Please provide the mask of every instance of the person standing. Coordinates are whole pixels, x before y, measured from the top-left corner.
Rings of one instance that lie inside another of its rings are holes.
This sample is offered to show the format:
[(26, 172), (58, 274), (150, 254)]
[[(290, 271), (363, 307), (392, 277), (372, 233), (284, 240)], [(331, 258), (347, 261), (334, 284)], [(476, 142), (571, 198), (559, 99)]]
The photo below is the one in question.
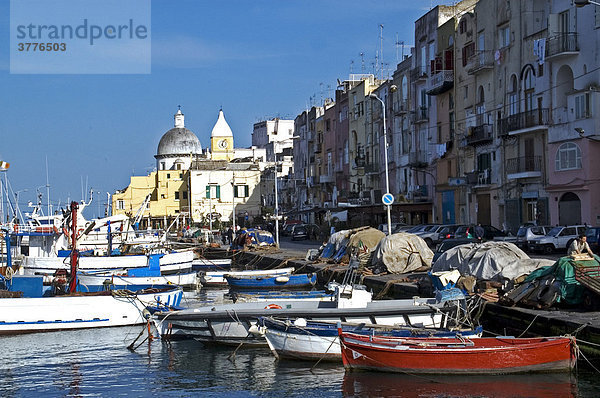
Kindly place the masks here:
[(233, 230), (231, 227), (229, 227), (226, 233), (228, 242), (231, 246), (233, 239)]
[(591, 256), (593, 256), (593, 253), (587, 241), (587, 237), (582, 233), (578, 238), (573, 241), (569, 247), (567, 255), (571, 256), (575, 254), (581, 254), (585, 251)]

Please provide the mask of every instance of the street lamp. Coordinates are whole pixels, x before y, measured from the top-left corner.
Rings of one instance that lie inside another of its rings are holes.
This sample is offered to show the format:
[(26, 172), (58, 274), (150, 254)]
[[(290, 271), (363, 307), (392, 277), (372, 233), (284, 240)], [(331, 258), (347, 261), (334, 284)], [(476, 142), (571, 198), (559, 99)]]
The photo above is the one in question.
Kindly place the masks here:
[(597, 1), (585, 0), (575, 0), (574, 3), (576, 7), (583, 7), (587, 5), (593, 4), (594, 5), (600, 6), (600, 3), (596, 2)]
[(279, 248), (279, 220), (278, 195), (277, 174), (277, 162), (275, 162), (274, 175), (274, 183), (275, 197), (274, 195), (275, 203), (275, 227), (276, 243), (276, 247)]
[[(382, 104), (383, 124), (384, 152), (385, 173), (386, 183), (386, 195), (390, 194), (389, 181), (388, 158), (388, 147), (386, 127), (386, 112), (385, 105), (384, 101), (379, 98), (376, 94), (372, 93), (368, 96), (372, 99), (376, 99)], [(391, 204), (386, 204), (387, 210), (388, 235), (391, 235), (392, 232), (391, 227)], [(390, 92), (395, 92), (397, 88), (395, 85), (390, 85)]]

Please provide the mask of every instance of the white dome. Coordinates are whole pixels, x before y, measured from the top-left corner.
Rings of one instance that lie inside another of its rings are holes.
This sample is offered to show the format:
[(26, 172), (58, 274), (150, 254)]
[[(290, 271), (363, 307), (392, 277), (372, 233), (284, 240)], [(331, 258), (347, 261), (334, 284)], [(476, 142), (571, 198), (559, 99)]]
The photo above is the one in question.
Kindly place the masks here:
[(220, 109), (218, 119), (213, 128), (211, 133), (211, 137), (232, 137), (233, 133), (225, 118), (222, 110)]

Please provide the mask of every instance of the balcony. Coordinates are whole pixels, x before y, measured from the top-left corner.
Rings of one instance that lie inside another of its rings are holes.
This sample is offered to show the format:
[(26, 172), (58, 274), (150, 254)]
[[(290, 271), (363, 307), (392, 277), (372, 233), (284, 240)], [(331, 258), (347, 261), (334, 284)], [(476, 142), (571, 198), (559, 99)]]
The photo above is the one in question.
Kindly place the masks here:
[(415, 185), (417, 186), (412, 186), (410, 190), (408, 191), (410, 192), (413, 199), (418, 201), (421, 200), (426, 200), (428, 197), (428, 186), (426, 185)]
[(416, 151), (409, 153), (409, 161), (408, 165), (411, 167), (418, 168), (426, 168), (428, 165), (427, 153), (424, 151)]
[(410, 76), (412, 82), (416, 82), (427, 78), (426, 67), (424, 66), (417, 66), (411, 70)]
[(549, 122), (549, 110), (546, 108), (542, 109), (537, 109), (508, 116), (500, 121), (500, 126), (499, 134), (500, 136), (515, 135), (523, 133), (530, 132), (542, 129), (546, 129)]
[(315, 144), (315, 147), (314, 152), (317, 153), (321, 153), (322, 151), (322, 143), (319, 143)]
[(345, 171), (344, 170), (343, 164), (340, 162), (338, 163), (336, 163), (334, 167), (334, 171), (337, 173)]
[(402, 100), (394, 102), (394, 111), (396, 115), (402, 115), (407, 113), (409, 109), (408, 102), (408, 100)]
[(477, 176), (477, 186), (491, 185), (491, 169), (487, 168), (488, 169), (479, 170)]
[(493, 142), (493, 125), (489, 124), (481, 124), (481, 125), (470, 127), (465, 141), (466, 146), (475, 146), (484, 145)]
[(562, 33), (548, 38), (546, 44), (546, 59), (549, 59), (562, 56), (575, 55), (579, 54), (578, 37), (578, 33)]
[(468, 68), (467, 70), (468, 74), (475, 74), (482, 71), (493, 69), (494, 65), (494, 60), (492, 51), (486, 50), (478, 51), (474, 54), (468, 59)]
[(379, 164), (373, 163), (371, 164), (366, 164), (365, 167), (365, 173), (368, 174), (378, 174), (379, 172)]
[(506, 171), (508, 179), (531, 178), (540, 177), (542, 176), (543, 159), (542, 156), (527, 156), (525, 157), (521, 157), (508, 159), (506, 163)]
[(429, 118), (428, 115), (428, 108), (426, 107), (421, 107), (415, 111), (414, 116), (414, 123), (423, 123), (427, 122)]
[(428, 80), (428, 88), (427, 95), (438, 95), (443, 93), (449, 90), (453, 87), (454, 83), (454, 74), (453, 70), (441, 70), (431, 76)]

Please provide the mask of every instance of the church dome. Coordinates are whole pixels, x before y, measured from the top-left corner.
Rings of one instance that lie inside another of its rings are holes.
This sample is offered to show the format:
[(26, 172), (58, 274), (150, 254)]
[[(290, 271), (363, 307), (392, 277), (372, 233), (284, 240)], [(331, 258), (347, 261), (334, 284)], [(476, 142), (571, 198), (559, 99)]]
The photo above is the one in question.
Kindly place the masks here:
[(175, 127), (167, 131), (162, 137), (159, 143), (157, 151), (157, 156), (174, 155), (179, 155), (200, 154), (202, 150), (200, 142), (196, 135), (184, 126), (184, 114), (179, 110), (175, 116)]
[(224, 114), (220, 109), (218, 119), (213, 128), (211, 133), (211, 137), (232, 137), (233, 133), (230, 127), (225, 119)]

